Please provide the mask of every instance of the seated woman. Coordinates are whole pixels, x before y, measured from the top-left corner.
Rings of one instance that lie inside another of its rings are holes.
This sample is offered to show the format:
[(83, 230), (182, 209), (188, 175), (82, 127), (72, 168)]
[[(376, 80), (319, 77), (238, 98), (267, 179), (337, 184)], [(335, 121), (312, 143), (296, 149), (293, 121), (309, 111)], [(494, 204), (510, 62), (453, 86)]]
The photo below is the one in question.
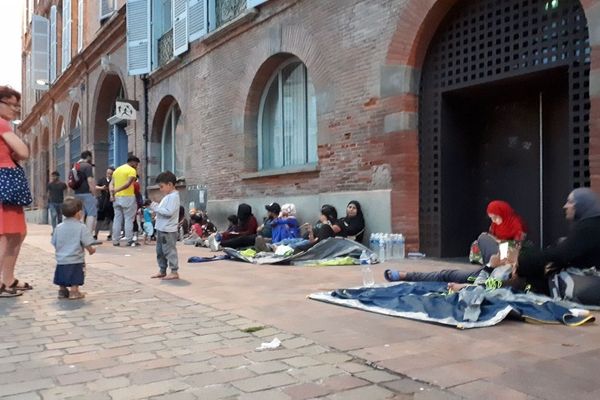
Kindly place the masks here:
[(512, 248), (525, 239), (527, 229), (523, 220), (506, 201), (496, 200), (489, 203), (487, 209), (488, 216), (492, 222), (487, 233), (482, 233), (476, 241), (472, 244), (469, 259), (473, 263), (477, 263), (487, 265), (491, 256), (498, 253), (499, 249), (499, 243), (508, 241)]
[(321, 207), (321, 214), (319, 218), (319, 222), (313, 228), (311, 225), (307, 225), (308, 230), (307, 239), (304, 240), (298, 243), (290, 244), (290, 247), (294, 248), (297, 252), (306, 251), (317, 243), (331, 237), (337, 236), (341, 231), (337, 217), (337, 211), (333, 205), (326, 204)]
[(209, 236), (209, 246), (212, 251), (217, 251), (220, 247), (241, 248), (253, 246), (258, 226), (257, 220), (252, 213), (252, 209), (250, 205), (243, 203), (238, 206), (237, 216), (238, 222), (237, 231), (226, 231)]
[[(532, 285), (534, 290), (543, 294), (549, 294), (573, 300), (583, 304), (600, 304), (600, 275), (592, 267), (600, 268), (600, 199), (597, 194), (588, 188), (577, 188), (570, 193), (564, 206), (566, 218), (571, 224), (567, 237), (563, 238), (555, 245), (542, 250), (533, 249), (520, 255), (516, 269), (516, 273)], [(557, 280), (566, 280), (567, 284), (563, 286)], [(550, 287), (554, 288), (550, 294)]]
[(339, 235), (356, 241), (362, 243), (364, 234), (365, 224), (361, 206), (358, 201), (353, 200), (348, 203), (346, 210), (346, 216), (339, 220), (339, 224), (341, 231)]
[[(472, 246), (471, 255), (474, 253), (480, 256), (476, 263), (480, 263), (485, 264), (483, 268), (472, 269), (468, 270), (444, 270), (437, 272), (428, 273), (414, 272), (403, 272), (389, 269), (384, 272), (385, 279), (389, 281), (438, 281), (458, 283), (467, 283), (470, 278), (480, 276), (482, 279), (486, 272), (488, 275), (496, 265), (491, 265), (490, 261), (493, 255), (499, 254), (499, 243), (503, 241), (512, 241), (513, 247), (517, 247), (525, 237), (526, 229), (521, 217), (517, 214), (507, 202), (496, 200), (489, 203), (487, 210), (488, 216), (492, 222), (488, 233), (482, 233)], [(470, 255), (470, 261), (474, 262), (473, 257)]]
[(291, 204), (284, 204), (281, 208), (279, 216), (271, 221), (272, 231), (272, 240), (273, 244), (278, 244), (289, 239), (295, 239), (299, 237), (299, 225), (296, 216), (296, 209), (295, 205), (290, 203)]

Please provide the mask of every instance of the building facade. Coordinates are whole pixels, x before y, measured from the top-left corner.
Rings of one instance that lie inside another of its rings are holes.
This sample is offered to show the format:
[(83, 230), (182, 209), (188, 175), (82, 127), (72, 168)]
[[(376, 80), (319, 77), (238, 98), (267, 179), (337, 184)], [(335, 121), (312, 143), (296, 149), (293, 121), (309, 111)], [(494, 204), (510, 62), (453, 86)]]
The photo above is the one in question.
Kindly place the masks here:
[[(554, 240), (564, 229), (561, 206), (572, 187), (599, 185), (600, 172), (600, 57), (600, 1), (482, 0), (328, 0), (151, 0), (103, 1), (87, 9), (87, 1), (29, 1), (24, 38), (24, 114), (21, 126), (35, 155), (29, 164), (38, 209), (43, 210), (43, 190), (48, 171), (59, 169), (63, 177), (82, 149), (92, 149), (99, 177), (108, 165), (122, 163), (130, 152), (142, 158), (141, 178), (152, 196), (153, 179), (160, 170), (171, 169), (180, 178), (185, 207), (207, 203), (209, 214), (218, 221), (234, 211), (239, 202), (248, 202), (261, 217), (264, 205), (272, 201), (296, 203), (302, 220), (317, 219), (321, 203), (333, 203), (342, 215), (349, 199), (362, 202), (370, 231), (404, 232), (409, 248), (435, 256), (462, 256), (471, 240), (489, 224), (484, 205), (493, 198), (507, 199), (528, 221), (531, 238), (542, 244)], [(47, 31), (47, 65), (38, 66), (43, 33)], [(137, 109), (134, 120), (120, 111), (121, 99)]]

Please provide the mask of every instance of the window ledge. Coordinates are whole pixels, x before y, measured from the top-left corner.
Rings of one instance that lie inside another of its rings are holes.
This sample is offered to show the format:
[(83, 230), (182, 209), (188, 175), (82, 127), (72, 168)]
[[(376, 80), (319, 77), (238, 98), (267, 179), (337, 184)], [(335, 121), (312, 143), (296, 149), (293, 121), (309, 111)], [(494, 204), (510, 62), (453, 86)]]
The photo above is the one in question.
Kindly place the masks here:
[(257, 8), (253, 8), (247, 10), (236, 17), (230, 21), (216, 28), (214, 31), (210, 32), (200, 39), (202, 42), (209, 43), (214, 42), (224, 37), (231, 32), (237, 28), (245, 24), (250, 22), (256, 18), (258, 14)]
[(246, 173), (242, 173), (241, 176), (242, 180), (262, 178), (265, 177), (285, 175), (319, 172), (320, 168), (318, 164), (306, 164), (308, 165), (286, 168), (268, 170)]
[[(177, 188), (183, 188), (187, 187), (184, 177), (178, 177), (175, 186)], [(147, 189), (150, 190), (157, 190), (159, 189), (159, 185), (158, 184), (154, 184), (152, 185), (148, 185)]]

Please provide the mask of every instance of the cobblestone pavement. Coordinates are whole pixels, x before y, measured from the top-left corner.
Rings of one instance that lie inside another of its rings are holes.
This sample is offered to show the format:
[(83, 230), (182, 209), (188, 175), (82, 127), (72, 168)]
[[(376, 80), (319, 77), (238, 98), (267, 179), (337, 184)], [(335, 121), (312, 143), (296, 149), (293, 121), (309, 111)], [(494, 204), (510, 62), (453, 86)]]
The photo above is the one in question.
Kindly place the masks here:
[[(25, 244), (18, 267), (19, 278), (36, 282), (36, 288), (15, 299), (0, 299), (0, 399), (70, 399), (101, 400), (163, 399), (168, 400), (207, 399), (273, 400), (321, 398), (326, 399), (454, 399), (459, 397), (435, 387), (369, 366), (365, 361), (314, 342), (238, 316), (232, 312), (224, 311), (183, 299), (104, 271), (95, 271), (87, 275), (85, 288), (87, 299), (78, 301), (58, 300), (56, 287), (51, 283), (54, 269), (52, 254)], [(276, 350), (256, 351), (256, 347), (276, 337), (284, 343)]]

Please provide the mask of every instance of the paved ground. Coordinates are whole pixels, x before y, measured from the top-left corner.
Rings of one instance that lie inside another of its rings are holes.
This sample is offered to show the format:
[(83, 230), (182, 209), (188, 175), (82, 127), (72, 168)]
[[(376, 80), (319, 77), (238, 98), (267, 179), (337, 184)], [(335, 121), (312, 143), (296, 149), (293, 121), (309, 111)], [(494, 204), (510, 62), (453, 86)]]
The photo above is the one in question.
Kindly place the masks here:
[[(360, 284), (360, 267), (311, 268), (252, 265), (227, 261), (198, 264), (182, 264), (182, 281), (162, 282), (148, 279), (155, 269), (153, 247), (119, 248), (100, 246), (96, 255), (88, 258), (87, 299), (82, 302), (57, 301), (51, 279), (53, 268), (48, 226), (31, 225), (27, 243), (19, 263), (19, 276), (28, 279), (37, 289), (15, 300), (3, 300), (0, 304), (0, 397), (20, 399), (80, 398), (85, 399), (297, 399), (314, 398), (337, 399), (452, 399), (460, 397), (479, 399), (600, 399), (600, 382), (596, 377), (600, 360), (600, 327), (596, 324), (577, 328), (532, 325), (514, 321), (504, 322), (497, 327), (462, 331), (451, 328), (377, 315), (307, 300), (305, 295), (317, 291)], [(284, 342), (280, 350), (257, 352), (254, 348), (276, 336)], [(443, 266), (433, 261), (406, 262), (402, 268), (428, 270)], [(181, 260), (193, 255), (209, 255), (206, 249), (180, 247)], [(375, 266), (378, 281), (387, 265)], [(257, 327), (263, 328), (250, 334), (247, 329)]]

